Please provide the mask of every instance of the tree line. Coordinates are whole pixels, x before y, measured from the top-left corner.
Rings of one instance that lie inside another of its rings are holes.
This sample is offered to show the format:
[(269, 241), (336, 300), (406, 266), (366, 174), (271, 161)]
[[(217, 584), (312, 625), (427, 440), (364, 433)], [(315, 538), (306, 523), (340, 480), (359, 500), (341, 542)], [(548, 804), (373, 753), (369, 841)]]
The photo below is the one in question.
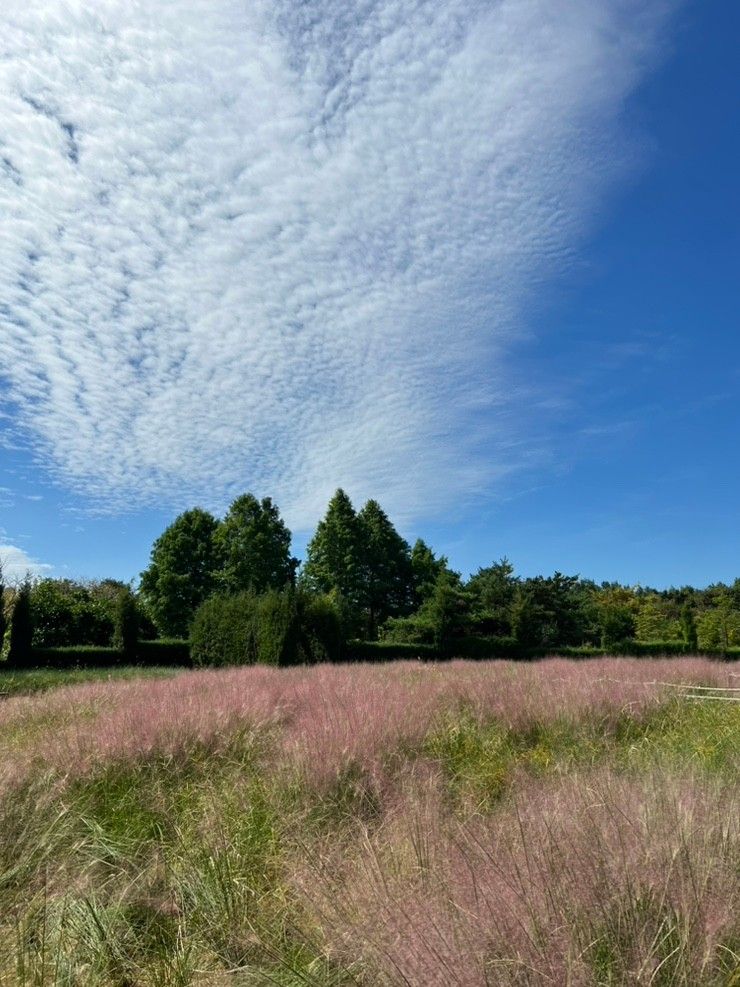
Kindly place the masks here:
[[(691, 587), (663, 590), (599, 582), (561, 573), (523, 578), (505, 558), (485, 566), (466, 579), (420, 538), (410, 546), (375, 499), (357, 510), (341, 488), (332, 497), (301, 562), (291, 554), (291, 534), (271, 498), (258, 499), (249, 492), (235, 499), (221, 520), (199, 507), (184, 511), (157, 537), (136, 591), (114, 579), (85, 584), (48, 578), (4, 596), (25, 600), (34, 647), (45, 648), (73, 644), (108, 645), (121, 640), (120, 626), (134, 627), (139, 638), (190, 638), (199, 611), (203, 612), (198, 634), (213, 648), (218, 639), (222, 653), (236, 641), (245, 654), (275, 653), (269, 623), (280, 624), (302, 655), (336, 654), (336, 638), (423, 646), (440, 654), (452, 653), (465, 642), (480, 641), (479, 654), (497, 641), (525, 651), (571, 647), (627, 647), (630, 642), (664, 642), (704, 651), (723, 652), (740, 645), (740, 580), (699, 590)], [(239, 629), (214, 631), (215, 622), (233, 622), (240, 609), (246, 615)], [(8, 615), (0, 613), (0, 642)], [(338, 632), (328, 617), (334, 613)]]

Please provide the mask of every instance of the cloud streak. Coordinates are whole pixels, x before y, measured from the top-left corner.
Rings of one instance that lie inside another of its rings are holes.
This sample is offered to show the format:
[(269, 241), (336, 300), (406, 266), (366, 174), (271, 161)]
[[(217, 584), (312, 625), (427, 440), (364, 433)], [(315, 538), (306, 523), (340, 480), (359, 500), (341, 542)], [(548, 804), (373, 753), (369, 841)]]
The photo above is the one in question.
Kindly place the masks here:
[(655, 57), (665, 7), (622, 0), (316, 0), (237, 0), (54, 2), (12, 0), (5, 6), (0, 67), (0, 203), (4, 232), (0, 253), (0, 371), (7, 382), (13, 413), (59, 482), (111, 510), (200, 501), (216, 508), (244, 488), (274, 495), (295, 527), (309, 527), (338, 483), (358, 497), (377, 495), (396, 514), (419, 517), (484, 491), (536, 454), (514, 427), (516, 401), (503, 355), (521, 330), (519, 314), (544, 277), (563, 267), (607, 188), (622, 175), (630, 157), (618, 129), (620, 109)]

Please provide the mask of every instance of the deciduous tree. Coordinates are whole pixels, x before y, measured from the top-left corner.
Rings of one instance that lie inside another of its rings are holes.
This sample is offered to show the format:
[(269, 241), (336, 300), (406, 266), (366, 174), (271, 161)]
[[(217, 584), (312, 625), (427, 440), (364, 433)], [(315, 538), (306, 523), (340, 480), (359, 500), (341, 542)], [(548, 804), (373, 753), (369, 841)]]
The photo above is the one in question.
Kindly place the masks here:
[(217, 579), (221, 590), (228, 593), (247, 591), (262, 593), (270, 589), (280, 590), (294, 582), (297, 562), (290, 554), (291, 534), (281, 517), (278, 508), (269, 497), (259, 500), (248, 492), (235, 500), (214, 535), (214, 541), (221, 564)]
[(215, 537), (219, 523), (211, 514), (199, 507), (182, 513), (154, 543), (149, 567), (141, 575), (140, 591), (158, 631), (165, 636), (185, 637), (195, 612), (201, 603), (214, 591), (220, 559)]

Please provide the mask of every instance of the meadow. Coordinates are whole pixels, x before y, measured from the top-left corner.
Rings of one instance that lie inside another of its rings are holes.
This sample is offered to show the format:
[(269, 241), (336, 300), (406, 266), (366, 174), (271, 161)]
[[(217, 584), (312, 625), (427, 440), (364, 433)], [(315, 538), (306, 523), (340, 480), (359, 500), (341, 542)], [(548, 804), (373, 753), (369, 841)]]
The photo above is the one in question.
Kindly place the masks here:
[(727, 690), (740, 686), (732, 665), (691, 658), (645, 660), (615, 658), (578, 661), (406, 663), (279, 668), (249, 667), (136, 675), (122, 671), (32, 692), (34, 681), (20, 682), (0, 704), (0, 984), (183, 987), (190, 985), (460, 985), (686, 985), (740, 985), (740, 705)]

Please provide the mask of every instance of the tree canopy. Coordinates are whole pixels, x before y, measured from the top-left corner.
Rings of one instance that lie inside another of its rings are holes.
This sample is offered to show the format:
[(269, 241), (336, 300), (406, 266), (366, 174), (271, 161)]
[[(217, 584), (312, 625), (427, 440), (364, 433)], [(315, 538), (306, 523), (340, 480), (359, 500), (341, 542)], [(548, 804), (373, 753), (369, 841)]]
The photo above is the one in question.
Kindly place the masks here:
[(213, 537), (220, 565), (217, 575), (217, 582), (221, 592), (234, 593), (248, 590), (258, 594), (271, 589), (281, 589), (294, 582), (297, 562), (290, 554), (291, 533), (280, 516), (279, 510), (269, 497), (258, 500), (254, 495), (247, 493), (235, 499)]
[(200, 508), (193, 508), (179, 515), (154, 543), (149, 567), (141, 574), (140, 590), (158, 631), (165, 636), (185, 637), (195, 612), (200, 605), (215, 590), (217, 573), (220, 567), (220, 547), (214, 539), (220, 524), (210, 513)]

